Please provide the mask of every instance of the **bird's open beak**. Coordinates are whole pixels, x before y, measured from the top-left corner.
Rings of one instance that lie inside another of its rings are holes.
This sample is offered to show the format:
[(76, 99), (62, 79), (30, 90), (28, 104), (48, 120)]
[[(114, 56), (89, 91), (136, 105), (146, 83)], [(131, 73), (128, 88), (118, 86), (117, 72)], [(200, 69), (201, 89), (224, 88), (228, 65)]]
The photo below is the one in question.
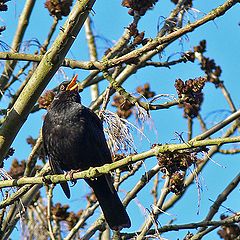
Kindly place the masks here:
[(78, 85), (76, 81), (77, 81), (77, 79), (78, 75), (76, 74), (72, 79), (70, 83), (68, 85), (66, 89), (67, 90), (71, 91), (78, 90)]

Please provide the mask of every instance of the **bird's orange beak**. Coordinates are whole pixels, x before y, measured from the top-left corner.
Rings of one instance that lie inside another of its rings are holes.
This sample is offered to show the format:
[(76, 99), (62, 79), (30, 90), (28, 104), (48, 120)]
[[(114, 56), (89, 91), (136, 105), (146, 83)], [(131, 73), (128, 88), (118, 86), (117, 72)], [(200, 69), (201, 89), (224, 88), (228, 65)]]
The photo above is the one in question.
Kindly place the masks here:
[(77, 81), (78, 75), (76, 74), (72, 79), (70, 83), (68, 85), (66, 89), (66, 90), (73, 91), (74, 90), (78, 90), (78, 85), (76, 81)]

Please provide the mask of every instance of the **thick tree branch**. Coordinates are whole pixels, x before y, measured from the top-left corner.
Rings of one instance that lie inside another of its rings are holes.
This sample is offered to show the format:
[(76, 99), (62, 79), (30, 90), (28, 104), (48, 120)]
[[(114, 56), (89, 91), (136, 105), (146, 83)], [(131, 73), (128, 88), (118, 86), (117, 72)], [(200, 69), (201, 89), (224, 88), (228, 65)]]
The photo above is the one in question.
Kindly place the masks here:
[(172, 144), (158, 145), (147, 151), (142, 153), (126, 157), (121, 160), (115, 162), (110, 164), (106, 164), (100, 167), (88, 168), (90, 169), (76, 173), (71, 176), (63, 174), (59, 175), (48, 175), (44, 177), (24, 177), (19, 179), (13, 180), (5, 180), (0, 182), (0, 188), (19, 186), (27, 184), (34, 184), (53, 183), (57, 183), (66, 181), (70, 181), (71, 179), (94, 178), (107, 173), (116, 169), (151, 157), (156, 156), (160, 153), (172, 152), (182, 150), (190, 149), (198, 147), (209, 146), (215, 145), (219, 146), (223, 144), (230, 143), (240, 142), (240, 136), (238, 137), (220, 138), (188, 142), (180, 144)]

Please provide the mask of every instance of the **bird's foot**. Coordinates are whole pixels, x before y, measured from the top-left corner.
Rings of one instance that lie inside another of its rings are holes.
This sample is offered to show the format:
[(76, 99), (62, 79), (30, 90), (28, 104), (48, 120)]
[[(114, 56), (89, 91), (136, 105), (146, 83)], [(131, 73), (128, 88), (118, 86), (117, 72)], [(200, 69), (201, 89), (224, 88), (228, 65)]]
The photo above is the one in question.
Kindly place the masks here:
[(53, 182), (48, 178), (45, 177), (48, 176), (49, 173), (44, 173), (42, 176), (42, 182), (47, 185), (49, 185)]
[(66, 171), (65, 176), (69, 176), (70, 178), (70, 180), (73, 185), (69, 187), (73, 187), (77, 182), (77, 180), (75, 179), (73, 179), (73, 174), (78, 172), (81, 170), (71, 170), (67, 172)]

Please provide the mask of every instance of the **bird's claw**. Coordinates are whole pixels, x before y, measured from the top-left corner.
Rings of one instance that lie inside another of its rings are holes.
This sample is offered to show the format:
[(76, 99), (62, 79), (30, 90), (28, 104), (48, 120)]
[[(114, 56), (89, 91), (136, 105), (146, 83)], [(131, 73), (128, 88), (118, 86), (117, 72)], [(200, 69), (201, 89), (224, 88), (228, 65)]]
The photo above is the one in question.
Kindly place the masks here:
[(70, 170), (70, 171), (65, 173), (65, 176), (69, 176), (70, 180), (72, 184), (70, 187), (76, 186), (75, 185), (77, 182), (77, 180), (73, 178), (73, 174), (78, 172), (81, 170)]
[(52, 181), (48, 178), (45, 177), (48, 176), (48, 173), (44, 173), (42, 176), (42, 181), (43, 183), (48, 185), (52, 183)]

